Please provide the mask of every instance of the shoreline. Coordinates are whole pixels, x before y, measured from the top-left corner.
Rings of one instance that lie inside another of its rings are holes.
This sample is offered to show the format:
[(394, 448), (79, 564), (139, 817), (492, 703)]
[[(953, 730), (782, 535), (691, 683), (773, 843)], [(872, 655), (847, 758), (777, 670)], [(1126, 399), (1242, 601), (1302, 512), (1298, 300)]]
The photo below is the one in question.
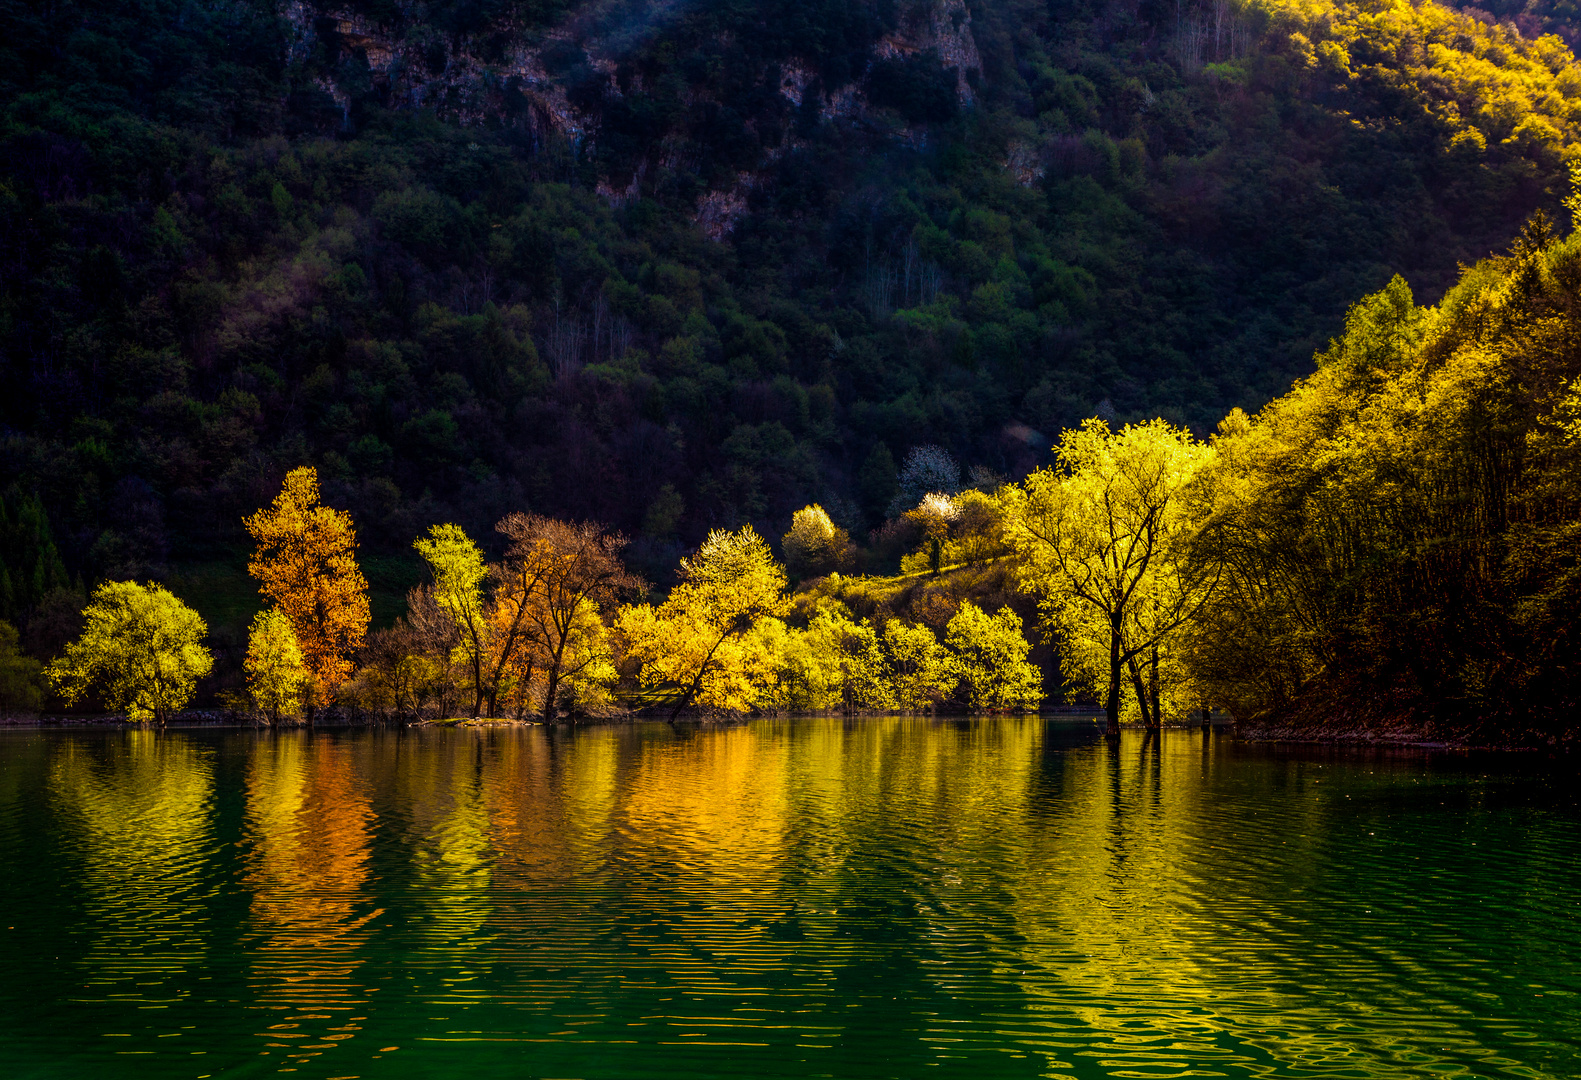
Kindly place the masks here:
[[(910, 716), (946, 721), (997, 719), (1004, 716), (1101, 720), (1101, 712), (1092, 709), (1063, 707), (1029, 714), (903, 713), (799, 713), (774, 716), (711, 716), (691, 713), (671, 722), (668, 717), (633, 713), (547, 723), (540, 719), (488, 718), (452, 718), (405, 721), (332, 718), (310, 725), (298, 723), (275, 726), (225, 710), (186, 710), (161, 728), (149, 722), (134, 723), (114, 714), (75, 716), (57, 714), (28, 717), (0, 717), (0, 730), (165, 730), (246, 729), (264, 731), (334, 731), (364, 729), (422, 730), (532, 728), (573, 729), (643, 723), (669, 723), (690, 726), (726, 726), (764, 719), (838, 718), (849, 720)], [(1315, 745), (1477, 752), (1570, 754), (1568, 746), (1525, 743), (1495, 743), (1431, 735), (1405, 728), (1372, 729), (1356, 727), (1323, 731), (1306, 725), (1253, 725), (1217, 718), (1207, 730), (1218, 736), (1230, 735), (1237, 743)], [(1194, 735), (1205, 730), (1200, 723), (1163, 725), (1162, 731), (1176, 736)], [(1126, 724), (1121, 729), (1130, 734), (1146, 732), (1140, 725)]]

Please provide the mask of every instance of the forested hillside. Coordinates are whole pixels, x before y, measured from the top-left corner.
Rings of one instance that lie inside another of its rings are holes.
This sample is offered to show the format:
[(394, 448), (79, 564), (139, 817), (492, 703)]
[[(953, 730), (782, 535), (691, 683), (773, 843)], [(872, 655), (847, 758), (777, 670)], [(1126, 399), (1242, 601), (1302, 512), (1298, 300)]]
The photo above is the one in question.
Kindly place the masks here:
[(633, 564), (657, 576), (711, 527), (753, 522), (774, 537), (814, 498), (857, 537), (883, 521), (907, 449), (937, 442), (967, 463), (1014, 477), (1045, 461), (1056, 432), (1087, 417), (1164, 417), (1206, 434), (1231, 407), (1257, 408), (1307, 372), (1353, 301), (1401, 274), (1431, 303), (1468, 263), (1504, 246), (1535, 207), (1557, 208), (1581, 113), (1581, 71), (1564, 42), (1482, 12), (1396, 2), (1026, 3), (1010, 0), (615, 3), (352, 0), (346, 5), (156, 0), (0, 4), (0, 310), (4, 616), (26, 623), (50, 588), (68, 581), (155, 576), (240, 557), (242, 515), (269, 501), (292, 466), (316, 465), (329, 503), (352, 510), (366, 551), (403, 551), (431, 522), (456, 521), (481, 538), (510, 510), (594, 519), (634, 534)]

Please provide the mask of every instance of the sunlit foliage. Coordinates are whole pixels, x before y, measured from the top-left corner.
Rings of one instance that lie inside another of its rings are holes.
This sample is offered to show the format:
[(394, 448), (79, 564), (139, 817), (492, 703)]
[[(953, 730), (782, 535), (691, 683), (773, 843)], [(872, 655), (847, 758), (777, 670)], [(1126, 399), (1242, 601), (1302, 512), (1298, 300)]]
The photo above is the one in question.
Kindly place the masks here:
[(1212, 566), (1188, 558), (1199, 526), (1197, 509), (1186, 496), (1186, 487), (1211, 454), (1210, 449), (1163, 420), (1127, 426), (1116, 432), (1099, 419), (1065, 432), (1058, 447), (1059, 469), (1038, 471), (1008, 497), (1008, 536), (1022, 562), (1023, 587), (1038, 597), (1041, 611), (1062, 636), (1067, 678), (1079, 686), (1094, 687), (1102, 696), (1111, 732), (1118, 732), (1124, 674), (1129, 674), (1139, 710), (1150, 726), (1157, 725), (1158, 683), (1181, 628), (1205, 600)]
[(618, 624), (627, 639), (629, 653), (639, 661), (642, 686), (674, 690), (673, 716), (694, 703), (705, 709), (737, 711), (752, 707), (755, 697), (751, 632), (755, 624), (778, 618), (784, 608), (785, 573), (751, 525), (734, 532), (715, 529), (695, 555), (681, 562), (681, 580), (661, 606), (642, 605), (624, 610)]
[(832, 709), (848, 713), (894, 707), (894, 696), (890, 686), (887, 660), (877, 633), (866, 621), (857, 622), (845, 611), (828, 606), (814, 616), (805, 630), (791, 633), (795, 693), (790, 698), (791, 707), (802, 709)]
[(482, 585), (487, 573), (482, 552), (458, 525), (446, 524), (432, 526), (429, 537), (416, 540), (413, 546), (429, 565), (434, 581), (432, 595), (437, 604), (450, 616), (456, 629), (460, 661), (468, 676), (472, 692), (471, 716), (480, 717), (485, 699), (484, 673), (491, 644), (493, 626), (487, 615)]
[(783, 536), (782, 543), (788, 571), (799, 579), (845, 569), (850, 563), (850, 538), (845, 530), (835, 525), (823, 507), (813, 503), (793, 514), (791, 529)]
[(157, 583), (107, 582), (96, 588), (85, 612), (86, 625), (81, 637), (45, 669), (46, 678), (69, 705), (95, 692), (110, 709), (125, 712), (130, 720), (163, 723), (192, 699), (198, 680), (210, 673), (214, 660), (203, 643), (208, 627), (198, 614)]
[(1008, 606), (991, 616), (969, 601), (964, 602), (946, 628), (945, 645), (949, 651), (951, 671), (959, 679), (965, 702), (972, 710), (995, 711), (1014, 711), (1034, 709), (1042, 702), (1042, 675), (1037, 667), (1027, 662), (1029, 646), (1022, 632), (1021, 619)]
[(289, 620), (277, 609), (267, 609), (258, 613), (250, 627), (245, 666), (249, 694), (255, 707), (272, 723), (296, 716), (302, 707), (312, 680)]
[(1212, 512), (1203, 548), (1225, 564), (1224, 587), (1193, 630), (1192, 669), (1216, 700), (1243, 715), (1322, 719), (1329, 702), (1342, 701), (1358, 720), (1390, 718), (1506, 739), (1545, 738), (1572, 729), (1577, 693), (1573, 623), (1581, 604), (1580, 443), (1574, 421), (1581, 357), (1575, 346), (1581, 298), (1581, 236), (1554, 242), (1541, 219), (1531, 223), (1508, 255), (1479, 263), (1437, 307), (1419, 308), (1401, 279), (1352, 308), (1344, 335), (1319, 357), (1319, 371), (1252, 418), (1236, 412), (1220, 426), (1215, 459), (1202, 475)]
[(350, 514), (320, 505), (317, 472), (309, 466), (291, 470), (272, 505), (244, 519), (244, 524), (258, 546), (248, 564), (248, 572), (259, 581), (259, 589), (290, 622), (308, 668), (314, 677), (313, 704), (328, 704), (354, 667), (352, 655), (363, 643), (370, 616), (366, 581), (355, 559), (356, 537)]
[[(491, 621), (495, 628), (497, 661), (504, 669), (525, 664), (542, 674), (542, 718), (552, 723), (562, 710), (562, 685), (571, 686), (570, 704), (583, 712), (607, 700), (608, 685), (615, 677), (612, 648), (600, 613), (627, 594), (643, 592), (646, 583), (627, 570), (621, 558), (628, 540), (591, 522), (571, 523), (537, 515), (517, 514), (508, 515), (497, 528), (511, 542), (502, 563), (493, 571), (495, 581)], [(519, 640), (520, 646), (512, 650), (510, 643)]]
[(888, 661), (888, 679), (897, 707), (904, 711), (920, 711), (935, 707), (950, 694), (959, 680), (949, 655), (931, 628), (924, 625), (909, 625), (897, 617), (886, 622), (882, 635)]

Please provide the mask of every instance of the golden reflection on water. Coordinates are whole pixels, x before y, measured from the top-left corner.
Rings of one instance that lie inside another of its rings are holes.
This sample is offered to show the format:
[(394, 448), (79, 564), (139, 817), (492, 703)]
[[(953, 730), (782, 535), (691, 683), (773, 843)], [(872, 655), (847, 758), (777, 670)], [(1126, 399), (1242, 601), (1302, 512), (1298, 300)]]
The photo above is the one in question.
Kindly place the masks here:
[[(1487, 960), (1501, 945), (1495, 906), (1446, 919), (1443, 875), (1416, 873), (1423, 837), (1390, 833), (1390, 785), (1357, 768), (1343, 792), (1323, 766), (1249, 761), (1196, 733), (1168, 733), (1161, 743), (1084, 741), (1038, 718), (977, 721), (894, 719), (770, 721), (700, 730), (641, 727), (232, 736), (224, 744), (138, 731), (111, 743), (61, 742), (50, 763), (49, 794), (80, 830), (84, 914), (95, 934), (86, 962), (102, 980), (178, 975), (218, 961), (203, 913), (231, 874), (248, 899), (241, 948), (255, 1040), (248, 1053), (315, 1075), (349, 1075), (384, 1058), (363, 1028), (380, 1022), (433, 1055), (527, 1044), (561, 1075), (597, 1075), (571, 1066), (625, 1054), (611, 1072), (754, 1075), (911, 1075), (924, 1066), (995, 1062), (984, 1075), (1050, 1077), (1555, 1075), (1500, 1031), (1540, 1026), (1512, 1004), (1505, 973)], [(242, 821), (232, 869), (215, 789), (224, 784)], [(480, 1058), (427, 1058), (435, 1076)], [(1542, 1053), (1571, 1053), (1549, 1037)]]
[(357, 953), (381, 913), (367, 893), (373, 814), (365, 780), (359, 774), (353, 752), (342, 744), (300, 732), (281, 732), (262, 737), (250, 756), (245, 783), (245, 829), (248, 840), (241, 881), (251, 891), (252, 981), (264, 1053), (302, 1064), (357, 1036), (354, 1015), (366, 1011), (369, 994), (355, 976), (362, 963)]
[(484, 931), (490, 915), (494, 848), (487, 796), (488, 789), (498, 785), (497, 769), (488, 767), (481, 744), (464, 740), (438, 742), (420, 759), (407, 755), (408, 770), (402, 774), (403, 792), (411, 801), (407, 816), (411, 848), (417, 873), (416, 886), (424, 906), (418, 920), (426, 947), (444, 952), (475, 949), (488, 943)]
[[(549, 965), (619, 965), (626, 986), (670, 987), (701, 1000), (825, 1000), (871, 966), (881, 938), (899, 935), (918, 979), (942, 1002), (969, 995), (986, 970), (1016, 983), (1026, 1003), (1023, 1014), (986, 1029), (927, 1023), (912, 1037), (942, 1060), (1011, 1039), (1053, 1076), (1096, 1065), (1110, 1076), (1155, 1076), (1213, 1065), (1261, 1075), (1287, 1067), (1381, 1076), (1413, 1057), (1455, 1072), (1419, 1046), (1422, 1036), (1447, 1046), (1476, 1042), (1445, 1004), (1403, 979), (1373, 986), (1369, 1002), (1327, 1002), (1322, 984), (1356, 959), (1307, 934), (1307, 898), (1263, 895), (1270, 847), (1286, 869), (1315, 873), (1325, 854), (1327, 803), (1267, 791), (1241, 794), (1282, 806), (1276, 822), (1212, 805), (1214, 757), (1195, 734), (1044, 758), (1045, 722), (1029, 719), (981, 723), (904, 720), (756, 724), (649, 739), (612, 727), (575, 735), (443, 733), (423, 756), (408, 755), (401, 783), (429, 945), (467, 969), (445, 976), (441, 1003), (478, 1002), (467, 987), (501, 960)], [(676, 1036), (707, 1039), (724, 1019), (696, 1011), (667, 1020)], [(1365, 978), (1401, 964), (1361, 945)], [(824, 1023), (803, 1048), (835, 1047), (846, 1029)], [(607, 1014), (593, 1010), (574, 1036), (596, 1042)], [(553, 977), (518, 983), (525, 1000), (553, 993)], [(754, 1038), (752, 1018), (729, 1017), (735, 1040)], [(1034, 789), (1049, 782), (1047, 760), (1055, 762), (1055, 798)], [(617, 895), (616, 917), (589, 907)], [(1415, 1033), (1392, 1022), (1395, 1009)], [(787, 967), (803, 975), (785, 986)]]
[(101, 742), (69, 740), (59, 744), (51, 761), (48, 782), (52, 802), (75, 827), (78, 888), (86, 925), (92, 928), (92, 942), (83, 959), (86, 985), (134, 981), (120, 990), (122, 996), (150, 1001), (174, 1001), (180, 993), (166, 989), (165, 978), (188, 972), (204, 963), (206, 942), (200, 901), (205, 863), (215, 848), (211, 817), (214, 792), (212, 753), (185, 740), (162, 738), (150, 731), (127, 731), (107, 747)]

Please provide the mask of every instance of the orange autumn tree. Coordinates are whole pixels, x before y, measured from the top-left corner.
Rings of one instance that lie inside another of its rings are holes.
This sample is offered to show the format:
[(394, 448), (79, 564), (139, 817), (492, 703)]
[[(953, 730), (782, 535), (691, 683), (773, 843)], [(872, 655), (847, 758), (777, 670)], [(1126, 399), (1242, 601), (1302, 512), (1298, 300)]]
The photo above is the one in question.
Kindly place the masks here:
[(316, 470), (302, 466), (290, 472), (272, 505), (244, 519), (244, 525), (259, 545), (247, 568), (260, 583), (260, 591), (288, 618), (312, 678), (311, 704), (328, 705), (354, 668), (350, 655), (363, 645), (370, 616), (367, 583), (355, 560), (356, 536), (349, 513), (320, 505)]

